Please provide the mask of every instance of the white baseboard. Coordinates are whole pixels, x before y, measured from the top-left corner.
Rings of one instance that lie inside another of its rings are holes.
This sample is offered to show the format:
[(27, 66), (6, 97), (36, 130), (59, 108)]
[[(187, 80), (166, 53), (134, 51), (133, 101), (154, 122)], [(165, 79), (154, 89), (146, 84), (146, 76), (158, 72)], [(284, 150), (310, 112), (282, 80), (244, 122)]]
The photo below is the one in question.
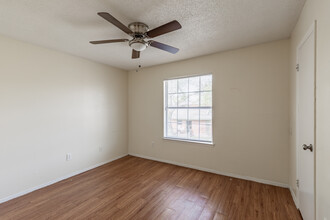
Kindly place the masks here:
[(289, 189), (294, 202), (297, 209), (299, 209), (298, 202), (297, 198), (291, 186), (290, 185)]
[(288, 184), (276, 182), (268, 180), (261, 179), (252, 177), (239, 175), (225, 172), (220, 171), (206, 168), (201, 167), (177, 162), (168, 160), (160, 159), (148, 156), (141, 155), (139, 154), (129, 153), (129, 155), (152, 160), (165, 163), (176, 165), (180, 166), (194, 169), (202, 171), (208, 172), (225, 176), (252, 181), (269, 185), (271, 185), (285, 188), (289, 188)]
[(88, 167), (84, 169), (79, 170), (69, 174), (56, 179), (50, 181), (46, 183), (33, 187), (6, 197), (0, 199), (0, 204), (13, 199), (24, 195), (34, 191), (48, 186), (58, 182), (74, 176), (82, 173), (95, 168), (103, 165), (121, 158), (126, 156), (129, 154), (124, 154), (126, 155), (119, 156), (117, 157), (104, 162), (99, 163), (95, 165)]

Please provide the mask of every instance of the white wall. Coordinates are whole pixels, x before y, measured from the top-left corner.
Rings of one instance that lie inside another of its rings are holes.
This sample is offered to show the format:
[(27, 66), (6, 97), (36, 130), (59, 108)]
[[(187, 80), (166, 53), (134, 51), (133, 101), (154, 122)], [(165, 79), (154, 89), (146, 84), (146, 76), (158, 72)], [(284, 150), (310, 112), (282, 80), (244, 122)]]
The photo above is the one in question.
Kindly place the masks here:
[(291, 124), (292, 134), (290, 144), (290, 185), (296, 193), (295, 181), (296, 177), (296, 167), (295, 118), (295, 94), (295, 81), (296, 73), (295, 69), (296, 61), (296, 50), (298, 45), (314, 21), (317, 20), (317, 30), (316, 65), (316, 149), (316, 219), (319, 220), (330, 219), (330, 188), (329, 190), (330, 182), (330, 144), (330, 138), (329, 134), (330, 128), (330, 119), (329, 115), (330, 109), (330, 30), (330, 0), (307, 0), (298, 22), (292, 34), (291, 41), (290, 83), (291, 91)]
[[(91, 166), (127, 154), (127, 110), (128, 76), (127, 72), (83, 59), (0, 36), (0, 200), (9, 196)], [(72, 153), (72, 160), (68, 162), (64, 161), (66, 153)], [(99, 147), (104, 149), (99, 153)]]
[[(142, 69), (138, 72), (129, 71), (129, 153), (152, 157), (225, 172), (287, 184), (289, 176), (289, 80), (289, 40), (278, 41), (228, 52), (220, 53), (168, 64)], [(213, 73), (214, 92), (214, 134), (215, 146), (164, 140), (162, 138), (163, 131), (162, 127), (163, 123), (163, 80), (173, 77), (205, 73)], [(150, 142), (156, 142), (153, 148)]]

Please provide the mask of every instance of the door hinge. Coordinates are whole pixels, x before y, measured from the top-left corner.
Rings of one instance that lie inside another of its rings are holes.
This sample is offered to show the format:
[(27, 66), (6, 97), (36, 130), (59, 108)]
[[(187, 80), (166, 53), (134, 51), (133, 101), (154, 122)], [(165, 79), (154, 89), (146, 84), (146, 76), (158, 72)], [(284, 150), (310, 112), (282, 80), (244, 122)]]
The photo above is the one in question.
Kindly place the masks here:
[(299, 64), (296, 64), (296, 68), (297, 72), (299, 72), (300, 66)]
[(297, 178), (296, 183), (298, 189), (299, 187), (299, 180)]

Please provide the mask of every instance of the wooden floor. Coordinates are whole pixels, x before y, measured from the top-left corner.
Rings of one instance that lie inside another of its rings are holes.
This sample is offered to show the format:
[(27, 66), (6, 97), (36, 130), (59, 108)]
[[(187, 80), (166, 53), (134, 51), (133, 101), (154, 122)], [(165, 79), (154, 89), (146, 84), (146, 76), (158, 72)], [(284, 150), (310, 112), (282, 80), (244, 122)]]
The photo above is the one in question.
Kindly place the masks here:
[(186, 219), (190, 220), (197, 219), (238, 219), (242, 220), (255, 219), (275, 219), (284, 220), (301, 218), (294, 204), (288, 189), (232, 178), (195, 170), (134, 157), (128, 156), (113, 162), (28, 194), (0, 205), (0, 219), (22, 219), (27, 220), (38, 219)]

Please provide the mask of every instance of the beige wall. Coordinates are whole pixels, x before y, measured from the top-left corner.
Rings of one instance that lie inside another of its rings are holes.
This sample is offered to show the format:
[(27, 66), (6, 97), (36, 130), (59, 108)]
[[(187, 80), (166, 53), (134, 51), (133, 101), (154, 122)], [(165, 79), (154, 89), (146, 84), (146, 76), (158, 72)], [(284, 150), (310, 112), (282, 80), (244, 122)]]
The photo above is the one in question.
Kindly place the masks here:
[[(0, 200), (14, 194), (97, 164), (127, 154), (127, 110), (128, 76), (127, 72), (83, 59), (0, 36)], [(72, 160), (67, 163), (65, 159), (66, 153), (72, 153)], [(103, 148), (101, 153), (99, 147)]]
[(330, 109), (330, 28), (330, 0), (307, 0), (299, 20), (292, 34), (291, 41), (291, 58), (290, 67), (291, 77), (290, 81), (291, 93), (291, 124), (292, 134), (290, 143), (290, 185), (296, 193), (295, 181), (296, 177), (296, 168), (295, 119), (295, 81), (296, 73), (295, 69), (296, 61), (296, 48), (315, 20), (317, 20), (317, 25), (316, 70), (317, 68), (316, 77), (316, 149), (316, 214), (317, 220), (324, 220), (326, 218), (330, 219), (330, 192), (329, 188), (330, 184), (330, 146), (329, 148), (330, 138), (329, 134), (330, 128), (330, 119), (329, 115)]
[[(289, 40), (278, 41), (228, 52), (220, 53), (168, 64), (142, 69), (138, 72), (133, 71), (129, 72), (129, 153), (152, 157), (159, 159), (172, 161), (228, 173), (256, 178), (287, 184), (289, 176), (289, 76)], [(163, 131), (162, 127), (163, 123), (163, 80), (173, 77), (205, 73), (213, 73), (214, 92), (214, 136), (215, 146), (166, 140), (162, 139)], [(151, 142), (155, 142), (154, 147)]]

